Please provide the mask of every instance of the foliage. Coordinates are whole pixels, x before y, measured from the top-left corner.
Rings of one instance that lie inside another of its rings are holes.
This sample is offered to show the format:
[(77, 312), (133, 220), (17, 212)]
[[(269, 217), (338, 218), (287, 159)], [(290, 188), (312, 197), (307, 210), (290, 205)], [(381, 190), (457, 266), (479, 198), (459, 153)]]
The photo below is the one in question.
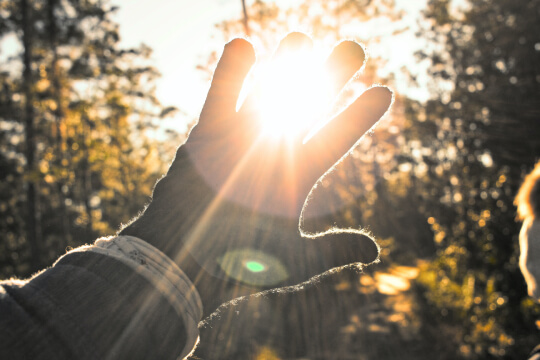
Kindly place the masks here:
[[(31, 54), (30, 65), (33, 86), (25, 91), (21, 70), (26, 65), (22, 61), (22, 53), (14, 56), (2, 64), (3, 87), (0, 91), (0, 162), (2, 169), (0, 240), (0, 277), (25, 276), (51, 262), (69, 246), (74, 247), (91, 241), (98, 236), (112, 234), (120, 223), (128, 221), (146, 202), (156, 178), (161, 174), (168, 157), (166, 148), (157, 139), (159, 117), (168, 113), (154, 96), (154, 80), (159, 74), (150, 64), (151, 49), (144, 45), (134, 49), (120, 49), (118, 27), (111, 19), (116, 9), (107, 2), (36, 0), (28, 1), (30, 29), (23, 29), (19, 2), (2, 1), (3, 31), (0, 36), (16, 36), (20, 38), (26, 33), (31, 42), (23, 44), (23, 50)], [(38, 189), (36, 215), (40, 219), (41, 235), (33, 244), (28, 237), (28, 197), (24, 191), (29, 183), (35, 183)], [(30, 168), (25, 150), (27, 123), (22, 122), (26, 99), (31, 99), (33, 114), (35, 166)], [(37, 249), (40, 257), (31, 259), (31, 253)]]
[(540, 154), (539, 92), (540, 74), (539, 59), (540, 28), (537, 20), (540, 10), (539, 1), (501, 1), (471, 0), (465, 10), (459, 11), (452, 7), (451, 1), (429, 1), (425, 15), (428, 21), (420, 35), (431, 40), (431, 48), (418, 54), (421, 58), (430, 60), (434, 91), (439, 95), (420, 110), (420, 105), (411, 101), (409, 115), (411, 119), (421, 114), (424, 121), (419, 129), (409, 129), (410, 136), (417, 139), (417, 156), (409, 156), (410, 163), (424, 169), (420, 178), (422, 186), (416, 189), (424, 201), (437, 248), (437, 258), (423, 270), (421, 281), (426, 289), (425, 295), (440, 323), (452, 323), (458, 335), (456, 342), (463, 357), (475, 359), (486, 358), (524, 358), (534, 345), (537, 333), (530, 315), (538, 312), (537, 306), (525, 299), (526, 294), (518, 266), (517, 236), (519, 229), (514, 220), (513, 198), (525, 171), (530, 169)]
[[(468, 359), (523, 358), (536, 344), (538, 333), (533, 321), (540, 315), (540, 308), (526, 297), (524, 284), (518, 269), (517, 225), (512, 201), (523, 175), (540, 156), (540, 21), (539, 0), (470, 0), (458, 9), (451, 0), (429, 0), (419, 36), (430, 41), (418, 54), (419, 60), (429, 62), (431, 100), (423, 104), (398, 93), (391, 115), (373, 135), (367, 137), (318, 187), (313, 200), (333, 209), (332, 213), (312, 226), (320, 227), (369, 225), (374, 234), (395, 245), (388, 260), (411, 261), (419, 257), (429, 258), (421, 266), (419, 281), (425, 306), (414, 306), (422, 322), (439, 331), (429, 341), (454, 345), (457, 354), (441, 354), (441, 358), (463, 357)], [(153, 82), (158, 73), (149, 65), (150, 48), (120, 49), (118, 25), (110, 20), (115, 10), (107, 1), (29, 0), (32, 11), (32, 106), (36, 131), (36, 169), (28, 170), (25, 149), (25, 100), (23, 52), (0, 65), (0, 277), (23, 276), (50, 262), (67, 247), (93, 240), (96, 236), (108, 234), (142, 207), (170, 152), (155, 136), (157, 120), (174, 109), (162, 107), (154, 96)], [(383, 40), (383, 34), (372, 39), (365, 29), (381, 27), (381, 18), (391, 22), (401, 17), (390, 0), (306, 0), (290, 8), (280, 8), (275, 2), (255, 1), (246, 9), (247, 19), (226, 21), (217, 25), (226, 40), (244, 34), (246, 21), (259, 54), (266, 57), (285, 33), (295, 30), (305, 31), (328, 46), (345, 37), (370, 45)], [(43, 244), (30, 244), (27, 239), (27, 184), (38, 183)], [(23, 35), (20, 2), (0, 0), (0, 39), (15, 34), (20, 41)], [(392, 84), (392, 78), (380, 78), (372, 60), (343, 93), (342, 104), (372, 83)], [(218, 57), (215, 52), (201, 68), (210, 75)], [(40, 264), (30, 263), (32, 247), (43, 249)], [(338, 301), (327, 287), (323, 303)], [(302, 310), (310, 320), (310, 308), (320, 312), (320, 303)], [(289, 308), (272, 317), (288, 316), (294, 312)], [(317, 329), (323, 339), (332, 329)]]

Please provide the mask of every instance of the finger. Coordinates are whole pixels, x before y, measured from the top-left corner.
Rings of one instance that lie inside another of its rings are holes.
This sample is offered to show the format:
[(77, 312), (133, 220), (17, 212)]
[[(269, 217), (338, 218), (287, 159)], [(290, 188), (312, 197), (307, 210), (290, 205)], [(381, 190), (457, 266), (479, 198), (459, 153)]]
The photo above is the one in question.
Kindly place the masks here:
[(242, 111), (246, 113), (254, 111), (257, 107), (258, 99), (268, 97), (267, 91), (272, 92), (273, 86), (268, 87), (268, 81), (274, 83), (284, 81), (283, 77), (285, 77), (286, 81), (294, 83), (288, 75), (296, 73), (299, 68), (305, 65), (313, 48), (313, 40), (307, 35), (300, 32), (292, 32), (282, 39), (273, 54), (266, 73), (257, 81), (252, 90), (247, 96), (242, 105)]
[[(273, 54), (271, 59), (267, 64), (253, 88), (242, 105), (242, 113), (247, 114), (254, 112), (264, 116), (268, 119), (277, 116), (276, 109), (285, 109), (291, 107), (284, 104), (292, 104), (298, 97), (295, 91), (301, 82), (302, 74), (305, 74), (306, 64), (312, 60), (313, 40), (307, 35), (300, 32), (292, 32), (282, 39)], [(294, 118), (289, 114), (285, 114), (289, 118)]]
[(301, 238), (286, 247), (291, 246), (285, 255), (287, 258), (285, 262), (288, 266), (291, 277), (287, 280), (287, 284), (295, 284), (308, 280), (314, 276), (321, 274), (329, 270), (352, 264), (369, 264), (378, 259), (379, 253), (379, 248), (375, 241), (367, 234), (363, 232), (351, 229), (344, 230), (340, 229), (331, 231), (318, 235), (313, 238)]
[(306, 148), (306, 153), (313, 162), (311, 170), (320, 175), (324, 173), (351, 149), (351, 148), (368, 130), (372, 128), (387, 111), (392, 103), (393, 97), (393, 93), (388, 87), (376, 86), (367, 90), (359, 97), (346, 109), (323, 127), (305, 144)]
[(244, 80), (250, 69), (255, 62), (255, 53), (253, 47), (247, 40), (238, 38), (226, 44), (222, 55), (218, 63), (212, 79), (211, 86), (204, 106), (202, 115), (217, 115), (223, 118), (236, 112), (236, 105)]
[(274, 52), (273, 60), (279, 59), (282, 56), (300, 52), (311, 51), (313, 47), (313, 42), (311, 38), (307, 35), (303, 33), (299, 32), (290, 32), (286, 37), (282, 39), (275, 53)]
[(361, 69), (365, 62), (365, 52), (363, 47), (355, 41), (341, 41), (333, 50), (326, 62), (325, 67), (329, 77), (329, 81), (331, 89), (330, 96), (332, 98), (338, 94), (345, 85), (353, 76), (357, 71)]

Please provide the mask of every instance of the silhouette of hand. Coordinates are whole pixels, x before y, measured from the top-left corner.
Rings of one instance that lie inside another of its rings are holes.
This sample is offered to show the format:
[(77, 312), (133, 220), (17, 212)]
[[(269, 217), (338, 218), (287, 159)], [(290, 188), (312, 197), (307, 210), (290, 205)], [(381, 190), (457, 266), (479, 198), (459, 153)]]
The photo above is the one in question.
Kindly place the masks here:
[[(249, 95), (240, 109), (236, 111), (237, 101), (245, 78), (255, 61), (254, 49), (247, 40), (235, 39), (226, 45), (216, 69), (209, 92), (198, 123), (192, 131), (186, 143), (180, 147), (166, 176), (157, 183), (152, 200), (142, 216), (123, 230), (123, 234), (137, 236), (153, 244), (177, 262), (194, 283), (203, 301), (206, 315), (225, 301), (265, 289), (301, 283), (332, 268), (355, 263), (370, 263), (378, 257), (378, 248), (372, 239), (363, 232), (354, 230), (334, 230), (323, 234), (309, 235), (299, 232), (299, 220), (305, 200), (316, 181), (344, 155), (380, 118), (388, 109), (392, 100), (392, 92), (384, 87), (374, 87), (366, 91), (348, 107), (305, 142), (309, 127), (280, 138), (266, 136), (258, 104), (262, 93), (257, 91)], [(363, 64), (365, 56), (361, 46), (351, 41), (344, 41), (336, 46), (326, 62), (330, 96), (335, 96)], [(311, 47), (311, 39), (302, 33), (291, 33), (280, 43), (273, 60), (278, 62), (282, 55)], [(289, 121), (302, 121), (301, 117), (311, 109), (294, 110), (298, 117)], [(282, 87), (295, 86), (293, 78)], [(314, 72), (313, 77), (326, 76)]]
[[(310, 129), (305, 117), (312, 115), (311, 108), (317, 106), (320, 98), (305, 101), (305, 94), (294, 93), (295, 82), (312, 80), (313, 86), (325, 85), (331, 89), (325, 93), (329, 99), (333, 99), (345, 84), (364, 63), (365, 56), (361, 46), (351, 41), (342, 42), (334, 50), (321, 72), (295, 78), (294, 74), (302, 74), (309, 65), (304, 62), (314, 61), (304, 56), (300, 62), (289, 61), (296, 55), (305, 55), (312, 46), (311, 38), (301, 33), (292, 33), (283, 39), (273, 58), (274, 63), (284, 60), (284, 65), (276, 71), (286, 72), (288, 79), (282, 79), (281, 91), (287, 94), (288, 99), (278, 98), (276, 103), (261, 109), (259, 104), (267, 102), (265, 89), (251, 94), (237, 112), (236, 108), (238, 97), (246, 76), (255, 61), (254, 51), (250, 43), (242, 39), (236, 39), (227, 44), (215, 72), (212, 82), (198, 125), (193, 129), (185, 146), (199, 173), (218, 195), (225, 200), (237, 203), (258, 212), (298, 219), (307, 196), (317, 180), (349, 150), (365, 132), (369, 130), (388, 109), (392, 98), (391, 92), (385, 87), (376, 87), (369, 89), (350, 106), (305, 143), (304, 139)], [(282, 137), (269, 136), (265, 132), (267, 125), (260, 120), (275, 122), (284, 128)], [(287, 107), (283, 110), (293, 112), (298, 118), (287, 117), (283, 112), (271, 111), (270, 107)], [(268, 119), (261, 111), (269, 111), (272, 115), (286, 118)], [(273, 77), (279, 78), (281, 74), (273, 73)], [(304, 128), (298, 129), (298, 124), (305, 124)], [(317, 78), (328, 80), (317, 82)]]

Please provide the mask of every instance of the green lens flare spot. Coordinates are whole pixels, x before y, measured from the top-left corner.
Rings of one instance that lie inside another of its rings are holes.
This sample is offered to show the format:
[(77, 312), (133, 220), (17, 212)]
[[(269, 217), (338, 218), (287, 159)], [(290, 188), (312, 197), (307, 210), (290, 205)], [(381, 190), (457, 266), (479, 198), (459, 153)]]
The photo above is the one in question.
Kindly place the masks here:
[(280, 284), (289, 277), (288, 271), (281, 261), (277, 257), (259, 250), (246, 248), (242, 249), (237, 249), (229, 251), (217, 259), (219, 266), (224, 274), (229, 277), (249, 285), (264, 287), (275, 286)]
[(250, 271), (256, 273), (264, 271), (266, 268), (263, 264), (257, 261), (248, 261), (245, 263), (245, 267)]

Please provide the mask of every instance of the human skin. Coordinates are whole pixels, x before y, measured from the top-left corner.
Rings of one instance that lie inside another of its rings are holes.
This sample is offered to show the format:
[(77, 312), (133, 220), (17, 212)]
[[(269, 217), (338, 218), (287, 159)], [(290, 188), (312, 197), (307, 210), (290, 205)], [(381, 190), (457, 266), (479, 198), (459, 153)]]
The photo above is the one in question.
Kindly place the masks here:
[(519, 236), (520, 246), (520, 251), (519, 266), (527, 284), (528, 294), (537, 301), (540, 301), (540, 295), (538, 287), (538, 279), (540, 279), (540, 222), (528, 217), (523, 223)]
[(522, 227), (519, 236), (520, 251), (519, 266), (527, 284), (528, 294), (536, 300), (540, 302), (540, 292), (538, 288), (538, 282), (540, 278), (540, 162), (538, 162), (532, 171), (525, 177), (524, 181), (519, 190), (514, 203), (517, 207), (518, 219), (523, 221)]
[[(317, 180), (347, 153), (360, 137), (373, 127), (390, 106), (393, 98), (392, 92), (386, 87), (374, 87), (367, 90), (304, 144), (305, 132), (282, 141), (263, 137), (255, 103), (256, 94), (249, 95), (241, 108), (236, 110), (237, 100), (245, 78), (255, 61), (255, 53), (251, 44), (243, 39), (235, 39), (226, 45), (213, 77), (211, 86), (198, 123), (191, 132), (186, 143), (180, 147), (168, 172), (156, 185), (151, 202), (139, 217), (121, 230), (120, 234), (136, 236), (149, 242), (173, 259), (193, 282), (200, 295), (206, 316), (222, 303), (237, 297), (276, 287), (298, 284), (333, 268), (351, 264), (372, 262), (378, 258), (378, 247), (366, 233), (355, 229), (335, 230), (322, 234), (307, 234), (302, 231), (301, 221), (306, 199)], [(345, 41), (336, 46), (326, 62), (332, 85), (331, 97), (336, 95), (355, 72), (363, 66), (365, 59), (363, 47), (351, 41)], [(246, 251), (275, 259), (284, 270), (257, 274), (262, 280), (246, 281), (242, 277), (231, 278), (227, 271), (236, 264), (224, 266), (223, 254), (230, 253)], [(301, 33), (290, 33), (280, 44), (274, 56), (312, 46), (311, 38)]]

